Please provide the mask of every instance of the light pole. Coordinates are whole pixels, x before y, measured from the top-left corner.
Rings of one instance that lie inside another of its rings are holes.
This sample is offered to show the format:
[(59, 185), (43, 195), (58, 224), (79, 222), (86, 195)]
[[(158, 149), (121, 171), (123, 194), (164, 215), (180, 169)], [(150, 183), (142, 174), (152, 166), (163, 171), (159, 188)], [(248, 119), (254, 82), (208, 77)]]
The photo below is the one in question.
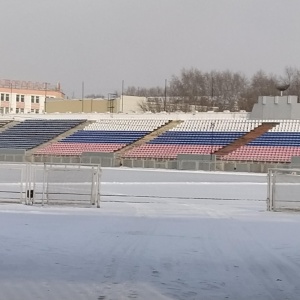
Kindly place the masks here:
[(165, 113), (166, 111), (167, 107), (166, 109), (167, 99), (167, 79), (165, 79), (165, 83), (164, 98), (164, 109)]
[(211, 133), (211, 146), (210, 157), (211, 162), (212, 160), (214, 149), (214, 131), (215, 123), (213, 120), (210, 125)]
[(44, 113), (48, 112), (47, 111), (47, 101), (46, 103), (47, 99), (47, 95), (48, 83), (44, 83), (45, 89), (45, 96), (44, 109)]
[(84, 99), (84, 80), (82, 83), (82, 97), (81, 101), (82, 99), (81, 111), (83, 114), (84, 107), (83, 103)]
[(10, 90), (11, 94), (9, 104), (9, 114), (11, 112), (12, 100), (13, 96), (12, 98), (13, 90), (12, 82), (10, 82)]
[(122, 105), (122, 114), (124, 111), (124, 103), (123, 99), (124, 89), (124, 80), (122, 80), (122, 93), (121, 97)]

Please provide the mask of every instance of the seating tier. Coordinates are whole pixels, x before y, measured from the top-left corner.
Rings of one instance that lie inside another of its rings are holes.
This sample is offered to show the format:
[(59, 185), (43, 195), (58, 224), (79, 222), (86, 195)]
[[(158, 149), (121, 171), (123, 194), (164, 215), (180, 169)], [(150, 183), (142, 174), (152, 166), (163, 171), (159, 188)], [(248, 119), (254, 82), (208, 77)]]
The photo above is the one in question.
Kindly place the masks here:
[(146, 135), (168, 122), (167, 120), (160, 120), (156, 119), (152, 120), (148, 119), (138, 119), (134, 120), (130, 119), (105, 119), (103, 120), (98, 120), (95, 122), (86, 126), (83, 130), (80, 130), (56, 143), (55, 143), (37, 151), (36, 154), (51, 155), (79, 155), (85, 152), (113, 152), (144, 137)]
[(83, 120), (26, 120), (0, 133), (0, 148), (4, 148), (21, 149), (28, 150), (33, 148), (41, 144), (49, 141), (59, 135), (67, 131), (83, 122)]
[[(240, 160), (284, 162), (290, 161), (291, 157), (295, 155), (300, 155), (299, 151), (300, 147), (300, 120), (259, 120), (231, 119), (221, 120), (211, 119), (209, 120), (185, 120), (174, 128), (160, 135), (146, 144), (132, 149), (125, 153), (123, 157), (134, 158), (174, 158), (179, 154), (209, 154), (231, 143), (253, 129), (265, 122), (278, 122), (278, 125), (246, 145), (231, 153), (219, 158), (226, 160)], [(167, 122), (166, 120), (114, 119), (107, 119), (103, 120), (99, 120), (59, 142), (38, 151), (37, 154), (71, 155), (79, 155), (83, 152), (111, 152), (116, 151), (125, 146), (132, 143), (146, 135)], [(45, 134), (44, 129), (35, 131), (35, 139), (41, 139), (45, 138)], [(49, 128), (46, 138), (50, 138), (52, 133)], [(8, 137), (6, 141), (11, 140)]]
[(102, 143), (104, 144), (88, 143), (69, 143), (61, 142), (59, 143), (54, 143), (47, 146), (37, 151), (36, 154), (41, 155), (59, 155), (70, 156), (80, 155), (84, 152), (113, 152), (125, 146), (125, 144), (121, 144), (113, 143), (115, 144), (110, 144)]
[(290, 162), (292, 156), (300, 156), (300, 147), (273, 146), (243, 146), (237, 150), (221, 158), (224, 160), (245, 161), (268, 162)]
[[(234, 120), (230, 119), (228, 120), (186, 120), (176, 127), (156, 138), (148, 143), (146, 148), (142, 146), (125, 153), (124, 157), (157, 158), (172, 158), (176, 157), (175, 153), (178, 154), (190, 153), (201, 154), (210, 154), (216, 150), (212, 150), (212, 145), (219, 149), (231, 143), (253, 129), (265, 122), (278, 122), (279, 124), (261, 136), (257, 138), (243, 147), (226, 156), (221, 157), (221, 159), (228, 160), (247, 160), (283, 162), (289, 162), (292, 155), (298, 155), (297, 146), (300, 150), (300, 120), (250, 120), (240, 119)], [(157, 145), (163, 146), (163, 148), (157, 148)], [(273, 149), (277, 149), (275, 155)], [(170, 151), (169, 155), (164, 151)], [(195, 149), (190, 147), (195, 145)]]
[(164, 145), (156, 144), (146, 144), (128, 151), (124, 157), (129, 158), (142, 158), (165, 159), (172, 159), (176, 158), (178, 154), (210, 154), (215, 151), (223, 147), (219, 145), (178, 145), (162, 144)]

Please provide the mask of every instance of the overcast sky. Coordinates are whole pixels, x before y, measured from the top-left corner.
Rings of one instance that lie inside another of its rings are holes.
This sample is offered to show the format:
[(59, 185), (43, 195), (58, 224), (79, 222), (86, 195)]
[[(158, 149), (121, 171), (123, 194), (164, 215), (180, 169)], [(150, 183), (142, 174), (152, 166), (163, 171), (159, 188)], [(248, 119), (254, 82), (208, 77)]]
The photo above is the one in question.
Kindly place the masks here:
[(0, 78), (37, 81), (54, 83), (60, 82), (67, 95), (81, 97), (81, 82), (85, 81), (85, 94), (96, 93), (106, 94), (121, 89), (121, 83), (124, 78), (125, 86), (164, 86), (165, 79), (170, 79), (173, 74), (179, 75), (181, 69), (194, 67), (204, 71), (219, 70), (241, 71), (247, 75), (251, 75), (261, 68), (268, 73), (282, 74), (285, 66), (300, 67), (300, 0), (0, 0), (0, 33), (1, 39)]

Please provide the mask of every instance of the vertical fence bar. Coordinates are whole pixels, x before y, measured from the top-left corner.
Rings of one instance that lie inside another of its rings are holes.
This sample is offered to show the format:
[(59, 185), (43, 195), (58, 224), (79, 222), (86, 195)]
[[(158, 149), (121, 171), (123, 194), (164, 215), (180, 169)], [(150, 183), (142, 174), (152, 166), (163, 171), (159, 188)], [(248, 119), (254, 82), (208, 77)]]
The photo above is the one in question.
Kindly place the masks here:
[(26, 185), (26, 182), (23, 182), (27, 179), (24, 178), (24, 174), (26, 170), (26, 164), (24, 169), (24, 167), (21, 168), (21, 178), (20, 193), (20, 204), (24, 203), (23, 202), (23, 193), (24, 185)]
[(28, 205), (28, 196), (27, 198), (29, 191), (29, 185), (30, 181), (29, 170), (29, 163), (26, 163), (25, 170), (26, 168), (26, 177), (25, 192), (25, 205)]
[(271, 187), (272, 185), (271, 193), (270, 198), (271, 196), (271, 202), (270, 200), (271, 205), (270, 209), (273, 211), (276, 210), (275, 204), (276, 198), (275, 199), (276, 195), (276, 181), (277, 171), (274, 170), (272, 173), (272, 182)]
[(101, 177), (101, 170), (100, 165), (98, 165), (97, 172), (97, 208), (100, 208), (101, 196), (100, 197), (101, 189), (100, 191)]
[(272, 170), (270, 169), (268, 170), (267, 181), (268, 186), (267, 191), (267, 210), (270, 211), (271, 211), (271, 183), (272, 185), (271, 178), (271, 174)]
[(33, 192), (32, 205), (35, 204), (36, 188), (36, 168), (32, 168), (32, 177), (33, 183), (32, 183), (33, 185), (33, 189), (32, 187)]
[(49, 178), (48, 173), (49, 169), (47, 167), (45, 171), (46, 185), (46, 195), (47, 205), (49, 205)]
[(95, 169), (93, 165), (92, 170), (92, 178), (91, 193), (90, 203), (91, 205), (95, 205), (96, 200), (95, 199), (95, 184), (96, 176), (97, 174)]
[(44, 206), (45, 191), (45, 187), (46, 173), (46, 165), (44, 162), (43, 169), (43, 177), (42, 192), (42, 206)]

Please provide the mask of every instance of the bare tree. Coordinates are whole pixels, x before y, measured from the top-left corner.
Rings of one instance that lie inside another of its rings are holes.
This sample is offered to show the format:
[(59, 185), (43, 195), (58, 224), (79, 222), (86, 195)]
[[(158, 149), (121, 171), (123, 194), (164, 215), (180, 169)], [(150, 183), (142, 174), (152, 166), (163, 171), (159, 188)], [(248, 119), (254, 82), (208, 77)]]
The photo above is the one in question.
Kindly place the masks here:
[(142, 104), (141, 108), (145, 111), (160, 112), (164, 110), (171, 112), (179, 111), (188, 112), (195, 110), (198, 111), (207, 111), (217, 107), (219, 111), (226, 110), (235, 111), (242, 110), (251, 111), (259, 96), (279, 95), (276, 86), (279, 80), (283, 82), (287, 82), (291, 85), (287, 93), (296, 95), (300, 98), (300, 70), (296, 68), (286, 67), (284, 76), (280, 77), (273, 74), (267, 74), (261, 70), (257, 72), (249, 79), (242, 73), (229, 71), (213, 71), (204, 73), (196, 68), (182, 69), (179, 75), (173, 75), (169, 82), (167, 98), (164, 93), (165, 89), (161, 87), (142, 88), (138, 87), (128, 87), (125, 93), (128, 95), (139, 96), (143, 96), (147, 98), (147, 102)]
[(299, 97), (300, 99), (300, 70), (296, 68), (290, 67), (286, 67), (285, 70), (285, 74), (282, 78), (281, 76), (281, 81), (282, 81), (291, 85), (287, 91), (287, 93), (291, 95), (295, 95)]
[(276, 85), (278, 81), (278, 77), (272, 74), (267, 75), (264, 71), (260, 70), (253, 75), (247, 88), (239, 102), (239, 108), (247, 111), (251, 111), (259, 96), (271, 96), (278, 95), (278, 92), (276, 88)]

